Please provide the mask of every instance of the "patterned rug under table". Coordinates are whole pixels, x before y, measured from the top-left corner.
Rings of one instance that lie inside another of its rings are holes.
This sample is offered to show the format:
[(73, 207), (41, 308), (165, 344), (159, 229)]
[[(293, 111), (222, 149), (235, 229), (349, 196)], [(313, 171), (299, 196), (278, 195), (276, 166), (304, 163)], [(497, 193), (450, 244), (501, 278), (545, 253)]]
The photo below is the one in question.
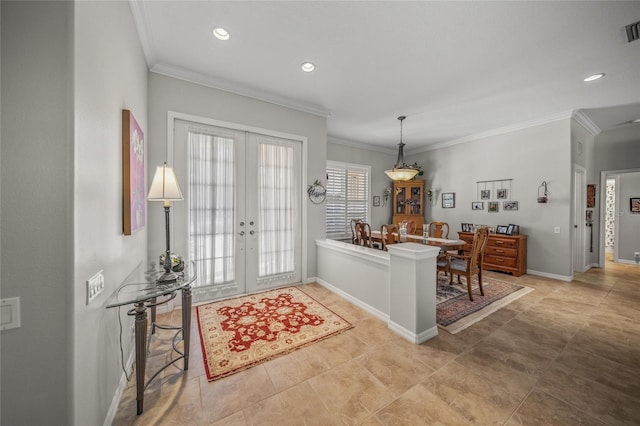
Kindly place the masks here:
[(462, 284), (457, 284), (457, 277), (454, 277), (453, 285), (449, 285), (449, 278), (439, 274), (437, 289), (437, 302), (436, 311), (437, 323), (439, 327), (453, 334), (457, 333), (528, 293), (534, 290), (528, 287), (514, 284), (493, 278), (483, 277), (483, 288), (485, 295), (481, 297), (478, 285), (477, 276), (472, 277), (472, 293), (475, 301), (469, 300), (465, 276), (461, 278)]

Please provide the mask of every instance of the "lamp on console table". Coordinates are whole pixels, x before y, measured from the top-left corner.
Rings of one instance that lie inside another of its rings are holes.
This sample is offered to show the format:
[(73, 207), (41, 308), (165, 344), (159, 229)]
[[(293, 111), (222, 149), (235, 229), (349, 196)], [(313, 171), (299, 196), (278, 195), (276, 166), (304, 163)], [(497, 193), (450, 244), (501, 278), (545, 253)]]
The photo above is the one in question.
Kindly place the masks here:
[(166, 240), (166, 250), (163, 267), (166, 272), (158, 278), (157, 283), (167, 283), (176, 282), (178, 275), (171, 271), (172, 265), (170, 245), (170, 227), (169, 222), (170, 202), (175, 201), (184, 200), (176, 178), (173, 168), (167, 166), (166, 161), (163, 166), (157, 167), (147, 198), (150, 201), (163, 201), (165, 214)]

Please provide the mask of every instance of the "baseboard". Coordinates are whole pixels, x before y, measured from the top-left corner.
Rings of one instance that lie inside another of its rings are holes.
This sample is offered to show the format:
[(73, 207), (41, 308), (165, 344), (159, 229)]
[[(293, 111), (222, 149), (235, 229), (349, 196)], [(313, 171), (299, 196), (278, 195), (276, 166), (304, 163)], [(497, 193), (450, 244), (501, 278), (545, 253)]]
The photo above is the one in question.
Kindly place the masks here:
[(318, 278), (314, 277), (308, 277), (302, 280), (303, 285), (304, 284), (308, 284), (311, 283), (318, 282)]
[(573, 275), (569, 276), (566, 276), (554, 274), (538, 271), (527, 269), (527, 274), (529, 274), (548, 278), (569, 282), (573, 281)]
[[(117, 388), (115, 393), (113, 397), (108, 411), (103, 424), (105, 426), (109, 426), (113, 424), (122, 395), (127, 386), (128, 381), (126, 375), (123, 371)], [(135, 357), (135, 351), (131, 351), (130, 355), (128, 359), (125, 367), (125, 371), (131, 372)]]
[(388, 321), (388, 326), (392, 331), (404, 338), (410, 342), (416, 344), (420, 344), (438, 335), (438, 328), (439, 327), (435, 326), (418, 334), (416, 334), (407, 329), (392, 321)]
[(618, 260), (616, 263), (619, 263), (633, 265), (640, 265), (640, 263), (635, 263), (637, 262), (633, 260), (619, 259)]
[(324, 280), (319, 278), (317, 278), (312, 282), (316, 282), (331, 291), (337, 294), (379, 319), (388, 323), (389, 321), (389, 315), (367, 304), (356, 298), (341, 290)]

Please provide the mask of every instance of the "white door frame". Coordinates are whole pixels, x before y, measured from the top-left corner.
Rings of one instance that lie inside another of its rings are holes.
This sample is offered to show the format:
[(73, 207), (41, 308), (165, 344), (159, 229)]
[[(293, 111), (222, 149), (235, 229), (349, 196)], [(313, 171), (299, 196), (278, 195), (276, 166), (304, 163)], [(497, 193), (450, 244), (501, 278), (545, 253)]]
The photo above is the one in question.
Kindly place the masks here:
[(573, 206), (573, 245), (573, 272), (584, 272), (590, 268), (590, 261), (587, 265), (586, 258), (586, 249), (585, 245), (586, 239), (586, 219), (585, 215), (586, 209), (586, 168), (574, 163), (573, 168), (574, 193)]
[(308, 183), (308, 138), (304, 136), (286, 133), (272, 130), (235, 123), (218, 120), (206, 117), (172, 111), (167, 111), (167, 153), (166, 157), (169, 165), (173, 165), (174, 161), (174, 156), (175, 120), (189, 121), (208, 125), (270, 136), (297, 141), (301, 142), (302, 146), (301, 183), (300, 188), (301, 209), (301, 235), (302, 239), (301, 250), (301, 274), (303, 283), (308, 281), (308, 251), (307, 247), (308, 231), (308, 216), (306, 198), (306, 190)]

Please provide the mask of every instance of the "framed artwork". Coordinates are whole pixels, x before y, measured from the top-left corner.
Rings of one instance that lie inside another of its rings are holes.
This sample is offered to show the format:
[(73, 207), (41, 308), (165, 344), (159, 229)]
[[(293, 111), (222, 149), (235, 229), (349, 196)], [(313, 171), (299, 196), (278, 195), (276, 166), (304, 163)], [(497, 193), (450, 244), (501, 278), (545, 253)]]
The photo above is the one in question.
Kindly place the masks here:
[(640, 198), (630, 198), (630, 209), (631, 213), (640, 213)]
[(455, 193), (442, 193), (442, 207), (445, 208), (454, 208), (455, 206)]
[(473, 227), (474, 225), (470, 223), (462, 223), (461, 226), (462, 232), (473, 232)]
[(595, 208), (595, 206), (596, 188), (594, 184), (588, 184), (587, 187), (587, 208)]
[(503, 202), (503, 209), (506, 211), (513, 211), (518, 210), (518, 202), (516, 201), (507, 201)]
[(514, 224), (509, 224), (507, 228), (507, 230), (506, 234), (509, 235), (513, 235), (515, 231), (516, 227), (516, 225)]
[(380, 196), (373, 196), (373, 206), (375, 207), (379, 207), (381, 202), (381, 200)]
[(498, 189), (497, 192), (497, 199), (507, 199), (507, 189)]
[(499, 224), (496, 228), (496, 234), (505, 234), (505, 236), (508, 232), (508, 226), (500, 225)]
[(472, 202), (472, 210), (483, 210), (484, 208), (484, 202)]
[(491, 201), (493, 202), (488, 202), (488, 211), (491, 212), (498, 212), (499, 210), (499, 203), (495, 201)]
[(123, 231), (124, 235), (130, 235), (144, 228), (145, 222), (145, 210), (146, 204), (145, 189), (144, 134), (130, 110), (122, 110), (122, 161), (123, 167), (122, 174), (123, 196)]
[(484, 200), (488, 200), (490, 199), (490, 195), (491, 191), (486, 189), (485, 190), (481, 190), (481, 199)]

